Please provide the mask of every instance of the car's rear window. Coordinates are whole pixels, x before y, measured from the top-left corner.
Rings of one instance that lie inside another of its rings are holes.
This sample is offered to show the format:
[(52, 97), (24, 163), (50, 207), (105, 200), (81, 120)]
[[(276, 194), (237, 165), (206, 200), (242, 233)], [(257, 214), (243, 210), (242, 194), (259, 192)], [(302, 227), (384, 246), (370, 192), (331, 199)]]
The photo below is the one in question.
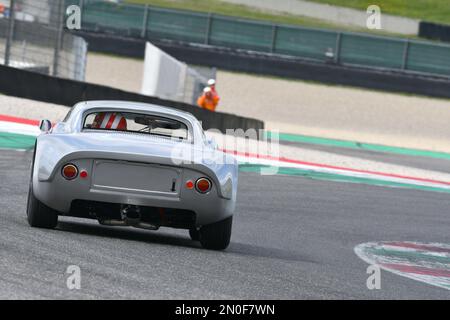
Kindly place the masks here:
[(188, 140), (188, 127), (182, 122), (177, 120), (159, 116), (153, 115), (133, 113), (112, 111), (103, 111), (88, 114), (85, 119), (83, 126), (83, 129), (96, 130), (100, 130), (129, 132), (156, 135), (183, 140)]

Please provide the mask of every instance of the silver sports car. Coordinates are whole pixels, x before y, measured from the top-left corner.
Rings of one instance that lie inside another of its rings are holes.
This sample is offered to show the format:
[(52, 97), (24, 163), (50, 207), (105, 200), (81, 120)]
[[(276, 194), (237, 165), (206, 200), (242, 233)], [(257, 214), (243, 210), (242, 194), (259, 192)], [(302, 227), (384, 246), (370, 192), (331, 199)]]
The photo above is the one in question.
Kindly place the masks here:
[(218, 150), (214, 142), (207, 139), (198, 120), (191, 114), (166, 107), (130, 102), (104, 101), (92, 101), (77, 103), (69, 112), (63, 121), (53, 126), (48, 120), (42, 120), (40, 126), (42, 133), (37, 139), (33, 158), (27, 208), (28, 223), (33, 227), (56, 228), (59, 215), (95, 219), (102, 225), (115, 226), (127, 226), (155, 230), (161, 226), (188, 229), (192, 240), (199, 240), (204, 248), (222, 250), (229, 245), (236, 200), (238, 176), (238, 166), (235, 158)]

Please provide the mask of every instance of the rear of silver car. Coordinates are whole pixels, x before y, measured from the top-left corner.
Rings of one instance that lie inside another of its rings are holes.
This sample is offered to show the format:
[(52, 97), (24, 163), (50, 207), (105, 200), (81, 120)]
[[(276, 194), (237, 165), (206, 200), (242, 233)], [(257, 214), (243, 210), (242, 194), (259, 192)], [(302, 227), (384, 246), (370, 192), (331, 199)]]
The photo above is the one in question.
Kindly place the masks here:
[[(228, 246), (231, 234), (232, 216), (235, 208), (237, 188), (237, 165), (234, 158), (229, 161), (218, 161), (226, 155), (204, 143), (201, 126), (193, 116), (158, 107), (131, 103), (105, 102), (94, 102), (76, 105), (64, 121), (58, 124), (50, 131), (46, 131), (37, 139), (29, 194), (27, 214), (31, 226), (50, 228), (56, 227), (58, 215), (95, 219), (104, 225), (119, 226), (129, 226), (155, 230), (162, 226), (189, 229), (192, 240), (199, 240), (204, 248), (223, 249)], [(114, 130), (108, 126), (117, 122), (123, 126)], [(190, 157), (199, 150), (200, 156)], [(99, 128), (105, 124), (109, 128)]]
[[(60, 164), (55, 169), (55, 173), (49, 181), (39, 181), (38, 174), (34, 174), (35, 197), (45, 205), (62, 215), (99, 220), (100, 224), (112, 226), (126, 226), (154, 230), (164, 227), (180, 228), (190, 230), (191, 236), (194, 240), (200, 240), (200, 230), (205, 226), (219, 222), (231, 220), (234, 210), (235, 202), (221, 197), (215, 179), (198, 170), (161, 164), (108, 159), (74, 159)], [(64, 168), (68, 165), (75, 167), (77, 172), (75, 177), (68, 179), (64, 176)], [(210, 188), (205, 193), (197, 188), (197, 182), (203, 179), (209, 180)]]
[[(57, 170), (51, 181), (44, 181), (34, 180), (37, 186), (35, 194), (38, 199), (48, 206), (64, 215), (72, 215), (98, 219), (100, 221), (110, 217), (103, 210), (93, 210), (103, 203), (119, 204), (124, 207), (128, 206), (158, 208), (161, 218), (159, 225), (164, 225), (164, 212), (159, 209), (180, 210), (179, 216), (187, 213), (181, 210), (192, 212), (196, 216), (191, 225), (179, 226), (187, 229), (204, 225), (225, 219), (231, 215), (234, 208), (231, 201), (220, 197), (214, 179), (201, 172), (185, 168), (152, 163), (143, 163), (121, 160), (97, 159), (76, 159), (63, 164)], [(74, 165), (79, 172), (75, 178), (68, 180), (63, 176), (62, 171), (67, 164)], [(202, 178), (208, 179), (211, 183), (210, 191), (203, 193), (198, 191), (195, 187), (195, 183)], [(79, 210), (81, 201), (87, 210)], [(119, 217), (115, 211), (111, 217)], [(143, 210), (142, 214), (145, 221), (145, 214)], [(84, 215), (79, 213), (84, 211)]]

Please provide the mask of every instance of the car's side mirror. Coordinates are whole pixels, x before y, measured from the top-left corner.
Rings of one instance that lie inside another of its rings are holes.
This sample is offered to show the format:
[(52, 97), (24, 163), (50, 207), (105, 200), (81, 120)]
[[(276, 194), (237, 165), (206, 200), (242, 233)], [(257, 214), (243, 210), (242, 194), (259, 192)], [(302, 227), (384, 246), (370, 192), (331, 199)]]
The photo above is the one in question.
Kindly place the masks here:
[(52, 125), (51, 121), (44, 119), (46, 120), (41, 120), (39, 126), (41, 132), (47, 133), (51, 130), (52, 126)]

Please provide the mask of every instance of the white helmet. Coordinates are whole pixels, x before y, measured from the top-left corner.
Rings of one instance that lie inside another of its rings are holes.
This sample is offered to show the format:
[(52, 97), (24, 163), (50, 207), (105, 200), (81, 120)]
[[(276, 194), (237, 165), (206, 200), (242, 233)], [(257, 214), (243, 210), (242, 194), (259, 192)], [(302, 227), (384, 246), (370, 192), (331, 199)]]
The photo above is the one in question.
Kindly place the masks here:
[(208, 81), (208, 86), (212, 86), (216, 84), (216, 80), (215, 79), (211, 79), (209, 80)]
[(205, 93), (211, 92), (212, 91), (210, 87), (205, 87), (203, 91)]

